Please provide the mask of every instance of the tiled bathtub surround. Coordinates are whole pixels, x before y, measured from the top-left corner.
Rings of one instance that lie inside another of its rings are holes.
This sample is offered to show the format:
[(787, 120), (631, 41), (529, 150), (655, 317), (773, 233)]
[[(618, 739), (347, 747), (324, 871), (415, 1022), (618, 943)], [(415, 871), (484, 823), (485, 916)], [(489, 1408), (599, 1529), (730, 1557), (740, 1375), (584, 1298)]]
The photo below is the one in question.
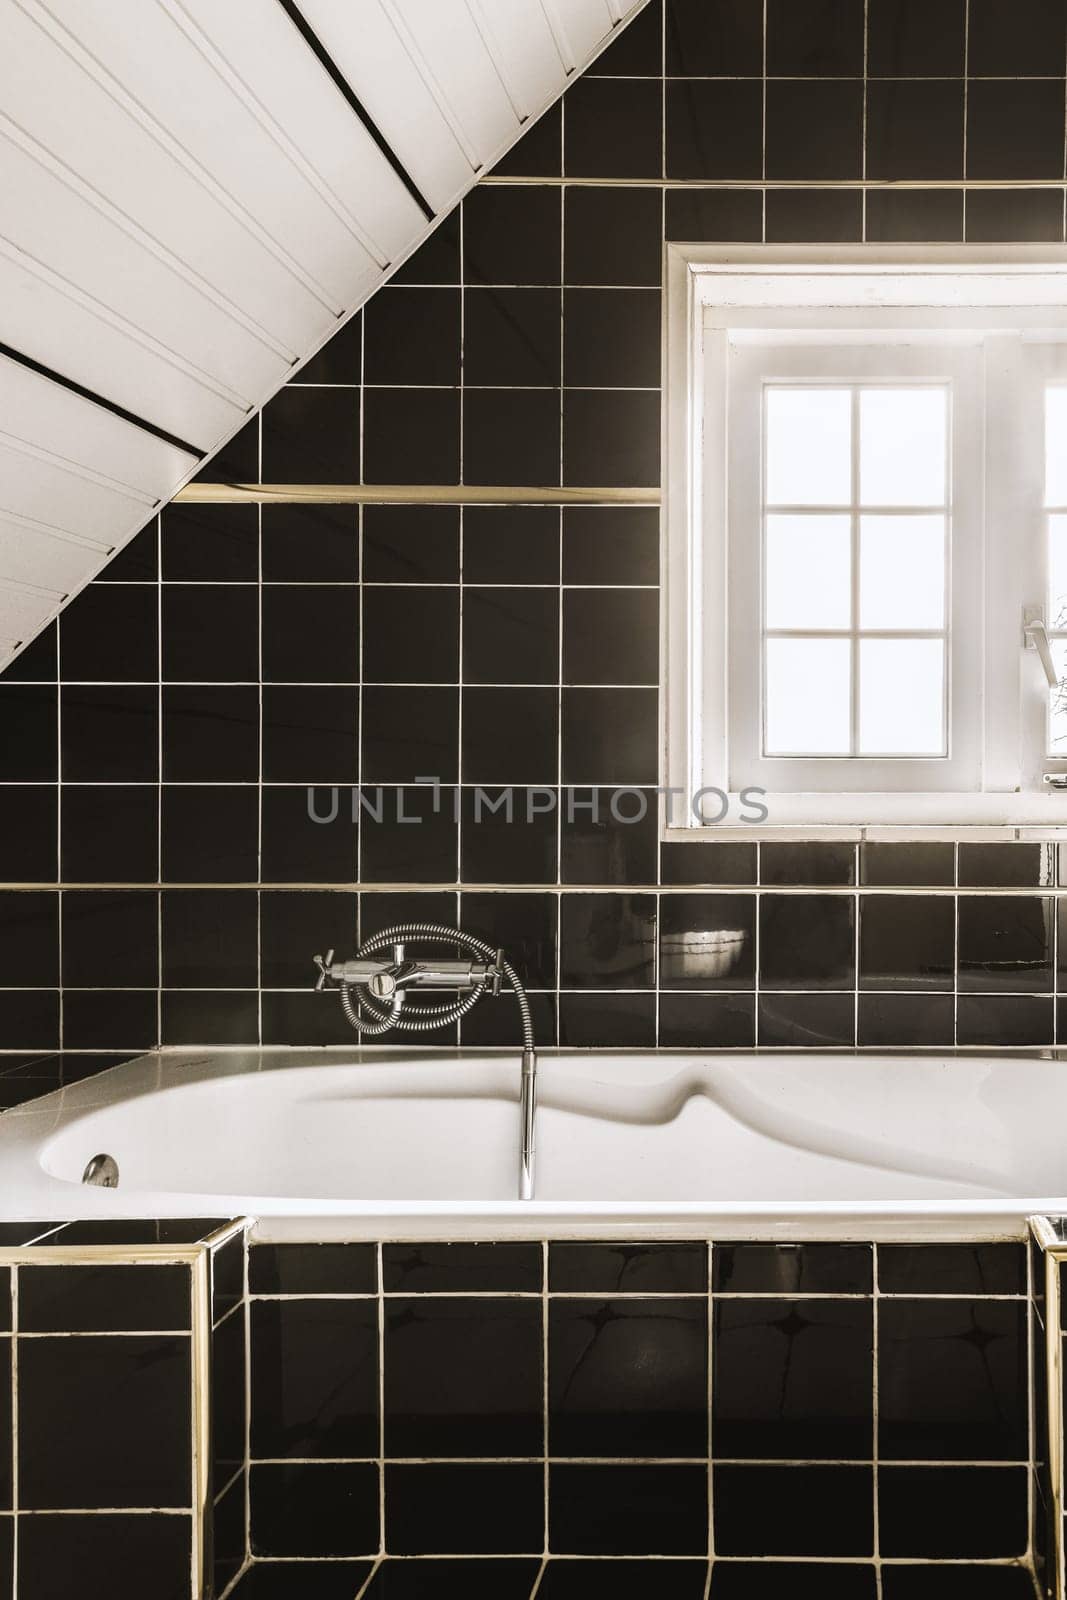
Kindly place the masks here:
[[(2, 1097), (9, 1104), (152, 1045), (349, 1042), (336, 1005), (307, 994), (309, 955), (404, 915), (458, 921), (509, 946), (536, 996), (538, 1035), (572, 1045), (779, 1046), (1025, 1045), (1057, 1040), (1056, 879), (1033, 862), (1039, 851), (960, 850), (947, 847), (880, 846), (864, 851), (741, 845), (658, 844), (653, 813), (633, 825), (564, 805), (517, 826), (474, 813), (474, 786), (574, 786), (580, 803), (620, 785), (648, 792), (657, 784), (658, 514), (655, 505), (187, 505), (168, 508), (0, 680), (0, 903)], [(654, 493), (659, 485), (660, 317), (664, 241), (1063, 241), (1066, 18), (1055, 0), (1007, 6), (992, 0), (655, 0), (382, 290), (204, 472), (210, 482), (332, 484), (555, 486)], [(305, 788), (409, 782), (431, 774), (459, 793), (459, 822), (424, 791), (407, 799), (423, 823), (311, 824)], [(474, 1012), (467, 1039), (512, 1037), (504, 1006)], [(702, 959), (687, 935), (725, 935)]]
[(281, 1593), (299, 1570), (300, 1593), (319, 1594), (309, 1557), (331, 1558), (322, 1595), (423, 1596), (449, 1572), (465, 1593), (508, 1596), (596, 1594), (703, 1598), (711, 1559), (715, 1600), (809, 1592), (845, 1597), (884, 1597), (1033, 1595), (1029, 1574), (1029, 1324), (1026, 1246), (708, 1245), (700, 1241), (668, 1244), (505, 1243), (251, 1246), (251, 1571), (238, 1584), (238, 1597)]
[[(5, 1600), (49, 1600), (76, 1594), (87, 1600), (200, 1600), (210, 1582), (222, 1587), (245, 1562), (244, 1429), (231, 1438), (226, 1421), (244, 1394), (244, 1239), (241, 1225), (199, 1218), (182, 1222), (0, 1224), (0, 1433), (9, 1443), (0, 1472), (0, 1595)], [(207, 1409), (211, 1381), (221, 1397), (212, 1435)], [(235, 1334), (239, 1355), (227, 1365), (219, 1353), (233, 1344)], [(226, 1489), (234, 1483), (240, 1488), (237, 1516)]]

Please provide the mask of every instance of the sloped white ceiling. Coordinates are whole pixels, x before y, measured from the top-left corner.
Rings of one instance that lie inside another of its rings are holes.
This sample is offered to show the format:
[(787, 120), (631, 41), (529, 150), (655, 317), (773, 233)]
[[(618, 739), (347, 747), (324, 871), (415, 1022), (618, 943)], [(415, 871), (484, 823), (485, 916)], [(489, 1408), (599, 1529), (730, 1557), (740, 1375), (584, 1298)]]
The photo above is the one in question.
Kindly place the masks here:
[(0, 0), (0, 667), (4, 666), (353, 312), (642, 6), (625, 0)]

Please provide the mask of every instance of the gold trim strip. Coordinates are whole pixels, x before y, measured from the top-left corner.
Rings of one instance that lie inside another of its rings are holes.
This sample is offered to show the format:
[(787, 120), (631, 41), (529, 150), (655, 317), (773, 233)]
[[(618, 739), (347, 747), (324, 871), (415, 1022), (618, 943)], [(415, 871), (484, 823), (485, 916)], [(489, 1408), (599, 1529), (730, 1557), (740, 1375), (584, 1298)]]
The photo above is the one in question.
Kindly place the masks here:
[(1054, 1600), (1064, 1600), (1065, 1584), (1063, 1521), (1063, 1387), (1060, 1274), (1064, 1251), (1045, 1250), (1045, 1334), (1048, 1435), (1049, 1478), (1053, 1523), (1052, 1535), (1053, 1591)]
[(486, 505), (493, 504), (588, 505), (606, 504), (659, 505), (663, 494), (659, 487), (537, 487), (450, 485), (264, 484), (192, 482), (177, 492), (172, 503), (199, 504), (259, 503), (334, 504), (403, 504)]
[(212, 1512), (210, 1354), (211, 1336), (211, 1294), (208, 1249), (202, 1245), (191, 1268), (191, 1350), (192, 1498), (191, 1579), (193, 1600), (203, 1600), (210, 1592), (210, 1579), (213, 1560), (211, 1516)]
[(934, 190), (938, 191), (987, 190), (1063, 190), (1064, 178), (1036, 179), (868, 179), (716, 179), (587, 177), (551, 175), (541, 176), (516, 176), (489, 174), (479, 178), (478, 186), (535, 187), (656, 188), (685, 191), (739, 190), (761, 192), (772, 190)]
[(0, 1266), (46, 1265), (99, 1265), (107, 1263), (118, 1265), (177, 1265), (192, 1266), (206, 1249), (205, 1242), (189, 1246), (151, 1245), (129, 1246), (84, 1244), (8, 1246), (0, 1248)]

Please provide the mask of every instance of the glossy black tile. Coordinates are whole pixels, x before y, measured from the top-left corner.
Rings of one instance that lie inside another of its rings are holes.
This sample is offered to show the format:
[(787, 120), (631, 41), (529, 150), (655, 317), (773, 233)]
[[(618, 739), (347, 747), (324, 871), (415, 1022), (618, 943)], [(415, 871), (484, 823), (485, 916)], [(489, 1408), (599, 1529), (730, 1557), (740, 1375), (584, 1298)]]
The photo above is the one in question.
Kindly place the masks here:
[(784, 843), (764, 842), (760, 844), (759, 865), (760, 882), (765, 885), (848, 885), (856, 882), (856, 848), (849, 844), (827, 843)]
[(559, 674), (559, 592), (549, 588), (473, 587), (464, 590), (462, 676), (465, 684), (495, 684), (505, 680), (510, 683), (556, 684)]
[(768, 243), (808, 242), (860, 242), (863, 237), (863, 193), (859, 190), (815, 190), (771, 189), (766, 191), (765, 218), (765, 238)]
[(259, 796), (254, 786), (241, 787), (165, 785), (162, 790), (160, 830), (161, 872), (164, 880), (179, 882), (223, 882), (255, 881), (259, 873), (257, 860)]
[(562, 781), (569, 785), (651, 785), (656, 783), (658, 691), (648, 688), (566, 687), (562, 694)]
[(560, 261), (561, 194), (558, 187), (496, 186), (474, 188), (463, 200), (463, 229), (466, 279), (469, 284), (526, 285), (560, 284)]
[(292, 1600), (294, 1581), (298, 1582), (301, 1600), (352, 1600), (353, 1595), (359, 1594), (374, 1566), (370, 1560), (333, 1561), (317, 1559), (296, 1564), (290, 1561), (257, 1561), (247, 1569), (232, 1592), (233, 1600)]
[(1033, 76), (1063, 76), (1065, 49), (1065, 21), (1062, 10), (1053, 0), (1025, 0), (1008, 16), (995, 0), (970, 0), (968, 36), (968, 72), (973, 76), (1010, 77)]
[(379, 1467), (371, 1463), (253, 1463), (250, 1473), (250, 1535), (252, 1556), (299, 1556), (320, 1557), (376, 1554), (379, 1548)]
[[(661, 302), (659, 293), (652, 289), (568, 289), (564, 293), (563, 375), (566, 385), (584, 387), (658, 387), (661, 376), (660, 338)], [(625, 338), (618, 337), (622, 328), (626, 330)]]
[[(868, 1556), (873, 1552), (873, 1469), (857, 1465), (749, 1465), (719, 1464), (713, 1468), (713, 1491), (715, 1549), (719, 1555)], [(768, 1506), (774, 1506), (774, 1516), (768, 1516)]]
[(252, 1244), (249, 1253), (249, 1286), (251, 1294), (320, 1295), (374, 1294), (377, 1290), (377, 1267), (375, 1246), (367, 1244)]
[(201, 890), (164, 891), (161, 900), (162, 985), (166, 988), (254, 988), (258, 977), (258, 923), (256, 894), (237, 891)]
[[(213, 1330), (210, 1345), (211, 1383), (211, 1455), (214, 1485), (226, 1484), (245, 1465), (247, 1430), (245, 1318), (238, 1313), (228, 1317)], [(244, 1542), (244, 1473), (239, 1481), (242, 1504), (240, 1515), (240, 1547), (243, 1560)]]
[(386, 1547), (393, 1555), (445, 1554), (488, 1555), (540, 1553), (544, 1537), (544, 1475), (542, 1463), (385, 1465)]
[(463, 373), (466, 385), (558, 387), (561, 380), (561, 301), (559, 288), (535, 287), (500, 288), (472, 286), (465, 291)]
[(1023, 1295), (1026, 1288), (1026, 1261), (1024, 1247), (1013, 1243), (997, 1244), (919, 1244), (899, 1245), (883, 1244), (878, 1247), (878, 1287), (882, 1294), (904, 1294), (978, 1296)]
[[(436, 777), (447, 783), (458, 777), (459, 713), (459, 692), (457, 688), (425, 687), (410, 688), (378, 685), (365, 687), (362, 692), (362, 785), (413, 783), (421, 777)], [(367, 797), (368, 806), (377, 805), (373, 794)], [(370, 811), (364, 812), (368, 828), (372, 819)]]
[[(867, 191), (866, 199), (866, 231), (868, 242), (959, 242), (964, 237), (963, 191), (948, 189), (887, 189)], [(870, 848), (896, 848), (891, 846)]]
[(757, 998), (757, 1036), (760, 1047), (811, 1048), (827, 1048), (852, 1045), (855, 1041), (855, 1005), (851, 995), (812, 993), (773, 993), (764, 991)]
[(858, 996), (857, 1017), (857, 1045), (873, 1047), (951, 1046), (955, 1043), (955, 1001), (951, 994), (928, 995), (902, 994), (865, 994)]
[(463, 514), (463, 574), (465, 583), (472, 584), (557, 584), (560, 576), (560, 513), (557, 508), (536, 506), (502, 506), (498, 507), (465, 507)]
[(359, 691), (354, 687), (267, 685), (262, 690), (262, 777), (265, 782), (355, 783), (359, 775)]
[(694, 180), (759, 178), (762, 166), (763, 89), (759, 81), (679, 79), (666, 82), (666, 136), (665, 169), (667, 178)]
[(64, 682), (155, 682), (158, 676), (158, 588), (152, 584), (110, 585), (98, 582), (89, 585), (78, 597), (77, 604), (64, 610), (59, 622), (60, 670)]
[[(558, 793), (551, 784), (544, 787), (482, 787), (463, 790), (460, 874), (463, 881), (505, 884), (555, 883), (557, 879)], [(464, 772), (478, 773), (483, 760), (500, 761), (491, 737), (492, 704), (523, 706), (521, 691), (484, 691), (485, 698), (464, 693), (464, 703), (473, 698), (476, 721), (465, 725)], [(554, 720), (554, 709), (541, 700), (533, 703), (535, 712), (542, 712), (541, 729)], [(555, 758), (547, 735), (540, 740), (541, 760), (546, 767)], [(524, 763), (534, 758), (537, 752), (528, 748), (523, 755)], [(524, 765), (522, 769), (529, 778), (535, 769)], [(548, 691), (528, 691), (530, 695), (544, 696)]]
[(224, 1225), (228, 1219), (203, 1217), (167, 1219), (111, 1219), (68, 1223), (48, 1238), (47, 1244), (116, 1244), (124, 1246), (143, 1244), (159, 1244), (180, 1245), (196, 1243), (206, 1239)]
[(458, 826), (455, 820), (455, 792), (444, 790), (436, 804), (433, 791), (423, 786), (406, 786), (397, 794), (386, 790), (381, 822), (373, 815), (364, 815), (360, 838), (360, 877), (366, 882), (386, 882), (455, 883), (458, 869)]
[(58, 873), (58, 787), (8, 785), (0, 788), (0, 872), (8, 882), (54, 882)]
[(817, 0), (802, 13), (790, 0), (768, 0), (766, 15), (767, 38), (766, 49), (768, 75), (792, 77), (860, 76), (864, 69), (865, 0)]
[(664, 197), (664, 237), (672, 242), (762, 241), (763, 236), (763, 195), (757, 190), (722, 190), (680, 187), (666, 189)]
[(562, 104), (557, 102), (532, 123), (519, 139), (494, 166), (492, 175), (503, 177), (559, 177), (562, 172)]
[[(68, 986), (85, 987), (115, 983), (118, 973), (124, 986), (154, 986), (158, 979), (158, 896), (153, 892), (83, 891), (65, 894), (62, 907), (63, 983)], [(38, 977), (35, 982), (50, 982), (48, 974), (54, 970), (40, 942), (55, 930), (51, 919), (41, 922), (43, 907), (35, 907), (36, 896), (19, 896), (25, 903), (21, 934), (27, 943), (36, 936)], [(13, 972), (11, 982), (19, 982), (17, 966), (6, 969)], [(37, 927), (28, 922), (36, 913)]]
[[(557, 781), (559, 760), (559, 711), (558, 690), (546, 687), (465, 687), (462, 693), (463, 728), (461, 746), (462, 778), (468, 783), (501, 785), (553, 784)], [(511, 796), (512, 815), (524, 820), (531, 809), (520, 789)], [(486, 801), (475, 811), (476, 816), (489, 810), (492, 802)]]
[(732, 884), (742, 885), (755, 884), (757, 875), (757, 848), (756, 844), (734, 843), (668, 842), (661, 845), (661, 880), (663, 884), (690, 885)]
[(978, 1300), (896, 1300), (879, 1305), (879, 1456), (880, 1460), (1007, 1461), (1024, 1459), (1028, 1448), (1026, 1310), (1023, 1302), (985, 1302)]
[(600, 1292), (623, 1294), (704, 1294), (707, 1288), (707, 1247), (700, 1241), (647, 1244), (553, 1242), (549, 1248), (549, 1288), (551, 1292)]
[(887, 180), (899, 179), (948, 180), (964, 177), (964, 86), (962, 80), (951, 85), (943, 80), (913, 78), (873, 81), (868, 85), (866, 138), (867, 168), (870, 177)]
[(955, 845), (932, 843), (928, 844), (864, 843), (859, 846), (859, 880), (863, 885), (880, 886), (951, 886), (955, 881)]
[(0, 682), (0, 782), (49, 782), (58, 779), (58, 693), (54, 686), (24, 685)]
[(355, 587), (304, 585), (266, 585), (262, 591), (262, 668), (264, 681), (351, 683), (359, 681), (359, 595)]
[(364, 311), (364, 360), (363, 381), (369, 385), (458, 385), (460, 374), (461, 291), (457, 288), (386, 288), (371, 296)]
[(875, 1569), (872, 1563), (842, 1562), (832, 1564), (773, 1562), (718, 1561), (713, 1564), (710, 1600), (780, 1600), (783, 1595), (801, 1597), (810, 1593), (819, 1595), (819, 1600), (875, 1600), (877, 1589)]
[[(155, 786), (62, 786), (62, 839), (60, 868), (64, 882), (155, 882), (158, 877), (158, 825), (159, 791)], [(24, 875), (17, 869), (11, 876), (18, 880)]]
[(584, 75), (570, 86), (564, 107), (564, 172), (567, 177), (653, 178), (660, 177), (662, 157), (662, 84), (657, 80), (600, 79)]
[(1060, 242), (1063, 235), (1062, 189), (1036, 189), (1025, 187), (1016, 190), (1000, 189), (971, 191), (967, 211), (966, 238), (969, 243), (1026, 242)]
[(456, 206), (450, 214), (432, 230), (429, 236), (412, 256), (398, 268), (391, 278), (392, 283), (456, 283), (461, 280), (460, 263), (460, 207)]
[(261, 792), (261, 835), (260, 876), (264, 882), (283, 883), (319, 882), (348, 883), (356, 881), (358, 826), (352, 819), (351, 788), (337, 791), (336, 813), (331, 787), (310, 788), (304, 786), (264, 787)]
[(348, 387), (283, 387), (265, 406), (262, 413), (262, 481), (270, 483), (354, 483), (360, 480), (360, 409), (358, 392)]
[(179, 1265), (160, 1265), (145, 1269), (131, 1265), (102, 1265), (24, 1266), (19, 1274), (19, 1330), (26, 1333), (178, 1331), (190, 1327), (190, 1269)]
[(562, 896), (560, 910), (560, 984), (568, 988), (620, 989), (647, 988), (653, 984), (655, 967), (656, 904), (654, 896), (613, 894), (595, 895), (569, 894)]
[(1027, 1470), (1022, 1467), (882, 1467), (877, 1478), (881, 1554), (893, 1557), (971, 1559), (1020, 1556), (1027, 1547)]
[(55, 894), (40, 892), (0, 892), (0, 961), (8, 984), (12, 986), (58, 985), (60, 978), (59, 955), (59, 908)]
[[(188, 1600), (191, 1551), (191, 1517), (175, 1515), (127, 1515), (114, 1511), (104, 1515), (32, 1515), (18, 1518), (19, 1600), (46, 1600), (50, 1597), (76, 1594), (84, 1600), (138, 1600), (150, 1593), (154, 1600)], [(27, 1589), (26, 1574), (32, 1574), (32, 1586)]]
[(459, 478), (460, 448), (460, 398), (458, 389), (366, 387), (363, 391), (363, 421), (364, 479), (369, 483), (456, 483)]
[(1051, 1045), (1054, 1037), (1055, 1019), (1052, 998), (1021, 995), (961, 995), (957, 1003), (957, 1044), (961, 1046), (985, 1045), (1022, 1046)]
[(262, 506), (262, 576), (265, 583), (308, 582), (357, 582), (359, 575), (359, 509), (355, 506), (278, 504)]
[(882, 1567), (882, 1593), (885, 1600), (1029, 1600), (1033, 1587), (1029, 1573), (1021, 1566), (980, 1566), (961, 1563), (921, 1565), (890, 1564)]
[(58, 622), (53, 622), (41, 631), (3, 671), (2, 678), (4, 682), (56, 681), (58, 674)]
[(715, 77), (744, 75), (759, 76), (762, 69), (763, 43), (763, 10), (743, 0), (667, 0), (665, 22), (666, 44), (666, 71), (669, 76)]
[(712, 1427), (717, 1457), (807, 1460), (870, 1460), (873, 1446), (872, 1384), (873, 1314), (871, 1301), (740, 1299), (722, 1300), (715, 1306)]
[(465, 391), (463, 469), (465, 481), (474, 484), (514, 483), (537, 486), (560, 483), (560, 390), (551, 388), (526, 389), (484, 388)]
[(706, 1456), (708, 1447), (707, 1416), (708, 1350), (707, 1308), (703, 1299), (552, 1299), (549, 1308), (548, 1345), (548, 1405), (549, 1451), (553, 1457), (671, 1458)]
[(537, 1594), (545, 1600), (587, 1600), (592, 1595), (609, 1597), (613, 1600), (644, 1600), (653, 1594), (660, 1600), (704, 1600), (707, 1577), (707, 1562), (695, 1559), (677, 1559), (669, 1561), (647, 1561), (606, 1557), (581, 1560), (556, 1557), (548, 1561)]
[(154, 990), (96, 989), (92, 990), (67, 990), (64, 995), (63, 1018), (64, 1045), (72, 1050), (100, 1050), (120, 1044), (124, 1049), (152, 1049), (158, 1044), (157, 996)]
[[(22, 1341), (19, 1351), (18, 1504), (28, 1510), (188, 1506), (190, 1497), (191, 1378), (189, 1337), (140, 1334), (119, 1338), (86, 1334), (80, 1338), (44, 1337)], [(103, 1410), (111, 1421), (106, 1431), (96, 1425)]]
[(863, 85), (859, 81), (822, 79), (818, 80), (779, 80), (769, 82), (766, 90), (765, 155), (767, 179), (852, 179), (862, 177), (863, 157)]
[(756, 902), (754, 896), (673, 894), (661, 897), (659, 909), (659, 983), (663, 989), (734, 990), (750, 988), (754, 983)]
[(228, 1241), (212, 1249), (210, 1263), (211, 1295), (211, 1322), (216, 1323), (233, 1309), (244, 1294), (245, 1262), (247, 1247), (245, 1234), (239, 1233)]
[(750, 1295), (775, 1294), (842, 1295), (871, 1294), (873, 1286), (872, 1246), (862, 1244), (716, 1244), (713, 1250), (713, 1292)]
[(868, 71), (871, 76), (906, 77), (931, 77), (960, 76), (964, 73), (966, 0), (870, 0), (868, 11)]
[(194, 685), (166, 685), (162, 692), (162, 775), (165, 782), (255, 782), (259, 775), (260, 751), (260, 687), (251, 684), (244, 686)]
[(577, 186), (564, 189), (564, 281), (570, 285), (618, 285), (621, 279), (619, 261), (625, 261), (624, 282), (630, 285), (660, 285), (662, 272), (662, 194), (659, 188)]
[(561, 993), (559, 997), (559, 1044), (580, 1048), (650, 1048), (656, 1042), (656, 997), (651, 993), (637, 994), (608, 993), (592, 994)]
[(296, 384), (354, 384), (360, 381), (363, 343), (363, 321), (359, 313), (348, 319), (306, 363), (301, 367), (289, 381)]
[(253, 585), (208, 584), (163, 586), (161, 600), (162, 650), (162, 677), (167, 682), (257, 682), (259, 674), (258, 591)]
[(260, 417), (258, 413), (247, 423), (215, 454), (207, 465), (196, 475), (196, 479), (209, 482), (236, 483), (254, 483), (259, 481), (260, 428)]
[(1064, 119), (1064, 80), (1061, 66), (1059, 78), (1027, 81), (1006, 79), (971, 80), (968, 90), (966, 144), (967, 157), (966, 176), (973, 179), (1062, 179), (1064, 170), (1062, 143), (1058, 136)]
[(661, 993), (659, 1001), (658, 1043), (665, 1048), (748, 1049), (755, 1045), (755, 1000), (751, 994), (705, 994)]
[(627, 76), (660, 77), (663, 71), (663, 8), (661, 0), (651, 0), (650, 4), (624, 26), (618, 28), (615, 38), (587, 70), (589, 76), (623, 77)]
[(823, 895), (776, 895), (772, 893), (760, 897), (760, 984), (770, 989), (846, 989), (853, 983), (855, 971), (854, 930), (855, 905), (850, 897)]
[(540, 1301), (520, 1298), (390, 1298), (385, 1307), (384, 1350), (384, 1454), (396, 1457), (535, 1457), (543, 1452), (542, 1393), (542, 1318)]
[(46, 1051), (58, 1049), (60, 1041), (58, 990), (33, 989), (24, 991), (10, 990), (0, 992), (0, 1030), (8, 1049)]
[(439, 1559), (424, 1557), (416, 1560), (387, 1558), (376, 1568), (372, 1581), (364, 1592), (363, 1600), (436, 1600), (451, 1593), (462, 1594), (465, 1600), (529, 1600), (540, 1569), (537, 1559)]
[(961, 843), (958, 848), (958, 881), (961, 886), (978, 887), (1033, 888), (1055, 885), (1055, 851), (1052, 845), (1036, 843), (998, 843), (976, 844)]
[(563, 512), (563, 549), (562, 572), (563, 582), (572, 585), (658, 585), (660, 576), (658, 514), (650, 508), (605, 506), (601, 507), (566, 507)]
[(366, 1457), (378, 1453), (378, 1314), (376, 1301), (360, 1299), (254, 1300), (251, 1309), (251, 1453), (253, 1458), (276, 1459), (287, 1457), (306, 1459)]
[(212, 1521), (211, 1568), (215, 1594), (223, 1593), (245, 1562), (245, 1493), (242, 1478), (238, 1477), (214, 1503)]
[(563, 597), (563, 633), (562, 666), (564, 684), (651, 685), (658, 683), (659, 655), (659, 595), (653, 589), (582, 588), (565, 590)]
[(604, 790), (568, 787), (561, 797), (561, 882), (568, 884), (654, 883), (656, 879), (658, 800), (655, 790)]
[(928, 990), (951, 990), (954, 984), (956, 907), (952, 897), (909, 895), (865, 895), (860, 900), (859, 985), (867, 989)]
[(383, 1287), (386, 1293), (473, 1293), (516, 1292), (539, 1293), (542, 1287), (542, 1247), (535, 1243), (488, 1242), (484, 1243), (427, 1243), (385, 1244), (382, 1251)]
[[(94, 782), (155, 782), (159, 775), (159, 749), (158, 692), (155, 687), (110, 685), (96, 686), (65, 687), (61, 692), (61, 764), (63, 780)], [(42, 727), (48, 728), (47, 714), (42, 720)]]
[(708, 1507), (707, 1467), (702, 1464), (641, 1465), (621, 1464), (592, 1465), (553, 1463), (549, 1471), (549, 1544), (554, 1554), (619, 1555), (703, 1555), (707, 1547)]

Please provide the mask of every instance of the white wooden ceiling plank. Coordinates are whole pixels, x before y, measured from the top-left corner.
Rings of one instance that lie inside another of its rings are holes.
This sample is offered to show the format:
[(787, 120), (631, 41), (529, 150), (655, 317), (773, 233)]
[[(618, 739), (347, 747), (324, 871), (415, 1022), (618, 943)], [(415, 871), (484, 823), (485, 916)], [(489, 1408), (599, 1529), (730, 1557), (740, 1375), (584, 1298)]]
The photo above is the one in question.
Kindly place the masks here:
[(21, 640), (31, 638), (52, 619), (61, 604), (63, 593), (54, 594), (23, 589), (0, 582), (0, 637)]
[[(82, 0), (47, 0), (47, 9), (133, 98), (149, 131), (162, 129), (184, 155), (182, 163), (217, 201), (220, 195), (239, 220), (250, 220), (276, 243), (279, 256), (297, 262), (307, 280), (320, 286), (335, 311), (353, 302), (370, 268), (384, 267), (387, 256), (328, 196), (293, 147), (175, 0), (143, 0), (134, 29), (119, 7), (86, 7)], [(119, 186), (140, 206), (144, 202), (135, 175), (126, 173), (110, 191), (117, 199)], [(94, 181), (106, 181), (98, 170)]]
[[(612, 28), (612, 20), (606, 8), (605, 0), (543, 0), (544, 8), (552, 14), (565, 34), (573, 53), (575, 66), (580, 72), (602, 44)], [(510, 0), (492, 0), (494, 7), (507, 9)]]
[(521, 110), (512, 103), (501, 71), (493, 60), (465, 0), (385, 0), (410, 33), (410, 41), (423, 77), (433, 85), (451, 123), (462, 130), (481, 167), (488, 163), (506, 143), (512, 142), (528, 109)]
[(287, 261), (259, 236), (221, 192), (215, 193), (139, 120), (123, 87), (105, 75), (78, 44), (53, 23), (52, 27), (78, 54), (78, 61), (48, 33), (33, 24), (16, 0), (0, 0), (0, 26), (6, 46), (0, 54), (0, 102), (6, 135), (53, 166), (101, 212), (136, 233), (170, 261), (173, 270), (210, 287), (221, 302), (250, 319), (273, 338), (297, 352), (345, 303), (302, 279), (299, 265)]
[(142, 429), (76, 393), (4, 356), (0, 356), (0, 431), (110, 479), (155, 500), (162, 496), (196, 466), (196, 457)]
[[(150, 342), (131, 325), (70, 291), (41, 270), (31, 271), (24, 258), (9, 256), (0, 240), (0, 342), (177, 436), (208, 449), (247, 417), (247, 404), (220, 394), (218, 387), (157, 345)], [(289, 366), (267, 352), (262, 352), (251, 393), (261, 394), (284, 378)]]
[(77, 470), (46, 460), (6, 439), (0, 441), (0, 517), (5, 511), (47, 523), (60, 529), (116, 547), (147, 520), (152, 508), (143, 497), (91, 480)]
[(107, 558), (108, 551), (103, 545), (77, 542), (53, 536), (24, 522), (16, 522), (0, 514), (0, 581), (35, 584), (63, 595), (81, 586), (99, 570)]
[(537, 116), (562, 90), (566, 81), (566, 72), (547, 18), (539, 0), (466, 0), (485, 38), (488, 49), (498, 63), (507, 84), (515, 86), (521, 100), (524, 117)]
[(343, 0), (301, 0), (301, 11), (348, 84), (427, 201), (437, 213), (446, 209), (473, 180), (474, 169), (378, 0), (361, 0), (357, 8)]
[(219, 307), (215, 300), (79, 194), (4, 138), (0, 128), (0, 191), (3, 195), (0, 223), (8, 243), (205, 372), (213, 372), (232, 390), (258, 400), (263, 393), (261, 372), (278, 370), (279, 356), (287, 366), (308, 341), (323, 336), (332, 318), (323, 318), (308, 337), (280, 350)]
[(408, 249), (413, 236), (423, 231), (427, 219), (370, 135), (295, 29), (277, 0), (230, 0), (222, 7), (214, 0), (167, 0), (173, 11), (181, 10), (211, 42), (293, 146), (297, 148), (341, 207), (382, 247), (387, 262)]

